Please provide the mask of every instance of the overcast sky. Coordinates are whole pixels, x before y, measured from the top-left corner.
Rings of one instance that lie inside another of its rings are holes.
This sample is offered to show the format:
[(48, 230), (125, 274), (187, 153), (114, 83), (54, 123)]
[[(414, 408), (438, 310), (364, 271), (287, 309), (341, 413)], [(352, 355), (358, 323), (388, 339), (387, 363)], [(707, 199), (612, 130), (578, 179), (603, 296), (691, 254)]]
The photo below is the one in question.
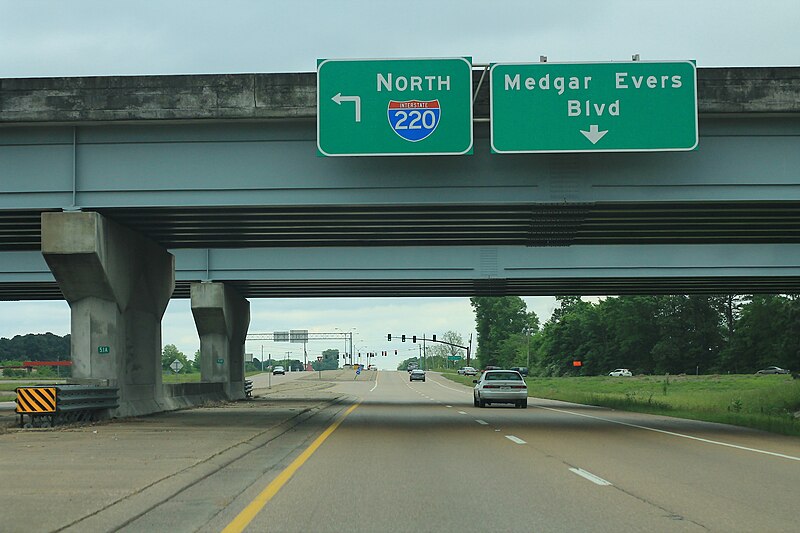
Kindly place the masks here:
[[(152, 0), (122, 1), (0, 0), (0, 78), (63, 76), (314, 71), (317, 58), (472, 57), (474, 63), (536, 61), (544, 54), (550, 62), (626, 60), (639, 53), (642, 60), (696, 60), (699, 67), (730, 66), (800, 66), (800, 0), (616, 0), (502, 1), (470, 0), (336, 1)], [(401, 350), (400, 357), (381, 360), (381, 367), (395, 367), (398, 360), (413, 354), (414, 347), (385, 341), (386, 333), (428, 335), (455, 329), (467, 339), (475, 324), (467, 298), (439, 299), (253, 300), (251, 333), (291, 329), (328, 331), (357, 329), (356, 343), (362, 351)], [(60, 334), (69, 333), (69, 307), (63, 302), (0, 303), (0, 336), (49, 331)], [(192, 355), (199, 345), (187, 300), (170, 302), (163, 325), (163, 340)], [(544, 320), (553, 311), (553, 298), (525, 298), (531, 308)], [(302, 357), (302, 346), (264, 344), (265, 354), (289, 350)], [(316, 354), (334, 343), (309, 344), (309, 353)], [(262, 343), (248, 343), (246, 350), (260, 355)]]

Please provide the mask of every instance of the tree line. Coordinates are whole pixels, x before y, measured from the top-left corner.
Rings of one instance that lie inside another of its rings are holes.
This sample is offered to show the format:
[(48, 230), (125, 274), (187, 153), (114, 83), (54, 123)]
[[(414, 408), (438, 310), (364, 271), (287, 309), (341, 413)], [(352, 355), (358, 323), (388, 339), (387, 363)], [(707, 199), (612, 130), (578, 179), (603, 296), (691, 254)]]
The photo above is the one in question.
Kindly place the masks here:
[(525, 303), (520, 297), (475, 297), (470, 300), (475, 313), (479, 344), (477, 354), (481, 366), (529, 366), (531, 374), (544, 376), (599, 375), (621, 367), (640, 374), (749, 373), (773, 365), (797, 371), (800, 367), (800, 295), (657, 295), (608, 297), (596, 303), (585, 301), (577, 296), (557, 296), (558, 306), (548, 321), (540, 325), (535, 313), (527, 311)]
[(70, 335), (60, 336), (49, 332), (42, 334), (35, 334), (17, 335), (12, 338), (0, 338), (0, 361), (48, 361), (69, 360), (71, 351), (70, 342)]

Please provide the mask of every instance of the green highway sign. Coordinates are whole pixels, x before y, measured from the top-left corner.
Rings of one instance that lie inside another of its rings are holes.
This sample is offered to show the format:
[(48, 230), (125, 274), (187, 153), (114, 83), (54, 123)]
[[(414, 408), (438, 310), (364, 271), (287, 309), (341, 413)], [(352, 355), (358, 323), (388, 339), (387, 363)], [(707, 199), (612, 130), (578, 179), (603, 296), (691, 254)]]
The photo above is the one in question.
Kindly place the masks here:
[(454, 355), (456, 356), (447, 356), (447, 359), (450, 361), (457, 361), (462, 359), (462, 357), (458, 355)]
[(318, 60), (317, 73), (317, 146), (320, 154), (328, 156), (453, 155), (471, 154), (473, 142), (472, 117), (472, 67), (470, 58), (442, 58), (432, 59)]
[(666, 62), (648, 62), (635, 61), (600, 63), (542, 63), (494, 64), (490, 70), (491, 100), (491, 145), (494, 153), (563, 152), (670, 151), (693, 150), (698, 144), (696, 66), (692, 61)]
[(110, 346), (98, 346), (98, 354), (109, 354), (110, 352)]

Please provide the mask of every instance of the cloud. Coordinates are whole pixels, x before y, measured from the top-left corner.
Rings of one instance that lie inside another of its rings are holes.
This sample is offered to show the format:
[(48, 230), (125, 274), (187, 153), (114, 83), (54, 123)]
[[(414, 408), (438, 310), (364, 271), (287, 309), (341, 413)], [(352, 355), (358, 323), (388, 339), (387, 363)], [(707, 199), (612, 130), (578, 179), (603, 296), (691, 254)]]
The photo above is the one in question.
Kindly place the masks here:
[(73, 2), (0, 0), (0, 71), (4, 77), (308, 71), (314, 71), (316, 58), (401, 57), (443, 57), (471, 55), (478, 64), (493, 61), (537, 61), (540, 55), (547, 55), (550, 61), (627, 60), (636, 52), (644, 59), (697, 59), (701, 66), (796, 65), (800, 38), (795, 26), (800, 17), (800, 3), (793, 0), (754, 2), (742, 0), (604, 0), (576, 0), (548, 3), (524, 1), (432, 0), (328, 2), (288, 0), (265, 2), (233, 0), (223, 3), (198, 0), (170, 1), (142, 0), (133, 4), (86, 0)]
[(24, 335), (30, 333), (51, 333), (62, 336), (70, 333), (71, 323), (69, 306), (66, 301), (20, 301), (18, 302), (0, 302), (0, 337), (11, 338), (17, 335)]

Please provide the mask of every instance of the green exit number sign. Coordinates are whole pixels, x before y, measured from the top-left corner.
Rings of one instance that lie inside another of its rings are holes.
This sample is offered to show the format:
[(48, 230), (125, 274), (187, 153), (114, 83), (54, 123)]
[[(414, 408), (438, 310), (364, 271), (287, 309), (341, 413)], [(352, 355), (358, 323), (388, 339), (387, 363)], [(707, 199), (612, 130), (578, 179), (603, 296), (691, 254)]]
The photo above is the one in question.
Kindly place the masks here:
[(317, 146), (320, 154), (326, 156), (460, 155), (472, 153), (473, 140), (472, 119), (472, 68), (470, 58), (435, 58), (427, 59), (318, 60), (317, 73)]
[(98, 354), (109, 354), (110, 352), (110, 346), (98, 346)]
[(563, 152), (667, 151), (693, 150), (698, 145), (696, 66), (692, 61), (666, 62), (648, 62), (635, 61), (603, 63), (545, 63), (495, 64), (490, 69), (491, 99), (491, 143), (493, 151), (499, 153)]

